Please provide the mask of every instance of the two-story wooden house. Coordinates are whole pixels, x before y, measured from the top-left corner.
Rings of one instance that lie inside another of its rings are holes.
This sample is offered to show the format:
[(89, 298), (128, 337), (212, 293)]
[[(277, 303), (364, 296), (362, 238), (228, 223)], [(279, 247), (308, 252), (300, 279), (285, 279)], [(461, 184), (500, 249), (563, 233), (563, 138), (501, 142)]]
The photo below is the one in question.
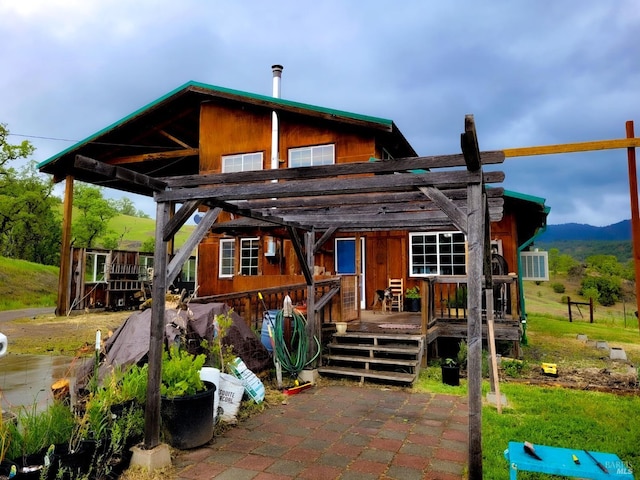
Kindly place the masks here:
[[(390, 278), (401, 280), (402, 290), (417, 286), (421, 289), (423, 330), (429, 344), (440, 337), (464, 338), (466, 288), (469, 258), (466, 232), (460, 228), (467, 210), (468, 184), (482, 182), (494, 256), (498, 316), (512, 320), (503, 338), (518, 341), (523, 310), (521, 278), (543, 265), (534, 253), (526, 253), (538, 233), (545, 227), (548, 210), (542, 199), (505, 191), (498, 186), (504, 175), (498, 171), (470, 170), (462, 154), (420, 158), (392, 120), (299, 103), (279, 98), (280, 67), (274, 65), (273, 96), (264, 96), (191, 81), (40, 164), (40, 170), (66, 182), (64, 229), (68, 237), (63, 247), (58, 312), (68, 311), (71, 270), (68, 239), (74, 179), (156, 198), (164, 229), (157, 247), (169, 241), (173, 231), (195, 213), (199, 238), (184, 248), (197, 248), (197, 297), (227, 301), (250, 322), (262, 319), (262, 306), (256, 292), (264, 292), (269, 308), (280, 308), (283, 296), (289, 292), (296, 303), (309, 302), (307, 286), (314, 282), (313, 307), (323, 322), (355, 319), (372, 304), (375, 292), (388, 286)], [(480, 165), (497, 165), (505, 159), (501, 152), (482, 152)]]

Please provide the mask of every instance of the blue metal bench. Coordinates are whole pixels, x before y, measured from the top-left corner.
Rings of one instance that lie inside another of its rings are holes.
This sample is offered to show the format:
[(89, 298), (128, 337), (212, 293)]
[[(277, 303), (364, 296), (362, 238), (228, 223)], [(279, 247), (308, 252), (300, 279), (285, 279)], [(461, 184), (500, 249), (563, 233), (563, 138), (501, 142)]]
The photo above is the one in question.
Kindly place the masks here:
[[(526, 453), (522, 442), (509, 442), (508, 449), (503, 453), (509, 463), (510, 475), (510, 480), (517, 480), (517, 471), (524, 471), (539, 472), (541, 473), (600, 480), (613, 479), (634, 479), (632, 472), (624, 462), (615, 454), (599, 452), (589, 452), (593, 459), (583, 450), (572, 449), (535, 445), (535, 452), (542, 460), (537, 459)], [(574, 455), (578, 458), (579, 465), (573, 459)], [(595, 461), (601, 463), (602, 469)], [(606, 474), (602, 468), (607, 470)]]

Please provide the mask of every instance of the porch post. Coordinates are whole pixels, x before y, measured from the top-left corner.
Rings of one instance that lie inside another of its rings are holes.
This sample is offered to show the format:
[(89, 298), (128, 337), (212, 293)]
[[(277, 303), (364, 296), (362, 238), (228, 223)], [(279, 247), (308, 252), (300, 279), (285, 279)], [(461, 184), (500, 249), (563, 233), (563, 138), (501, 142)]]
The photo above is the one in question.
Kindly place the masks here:
[(66, 175), (63, 209), (62, 238), (60, 261), (61, 261), (59, 275), (56, 312), (56, 316), (63, 316), (67, 314), (70, 307), (71, 275), (71, 266), (72, 262), (71, 253), (71, 236), (72, 214), (73, 201), (74, 177), (70, 175)]
[(468, 264), (468, 334), (468, 387), (469, 409), (469, 448), (468, 452), (469, 472), (469, 480), (479, 480), (483, 479), (482, 466), (482, 394), (481, 390), (482, 374), (482, 284), (484, 260), (484, 223), (485, 219), (483, 206), (482, 167), (477, 140), (473, 115), (466, 115), (465, 120), (465, 132), (461, 137), (461, 144), (467, 166), (468, 171), (478, 174), (477, 181), (469, 182), (467, 186), (467, 227), (469, 259)]
[(168, 245), (162, 236), (165, 226), (169, 219), (169, 202), (158, 202), (156, 210), (156, 224), (152, 293), (152, 301), (148, 363), (149, 367), (145, 417), (144, 446), (146, 450), (151, 450), (160, 444), (160, 398), (161, 368), (164, 339), (165, 296), (166, 292), (167, 268), (167, 251)]
[[(305, 233), (305, 242), (306, 262), (311, 273), (310, 280), (307, 291), (307, 319), (306, 332), (308, 339), (308, 348), (307, 359), (313, 358), (316, 353), (316, 345), (314, 339), (318, 334), (319, 330), (317, 323), (319, 317), (315, 311), (315, 290), (314, 263), (314, 249), (315, 233), (313, 231)], [(317, 367), (317, 359), (309, 365), (312, 369)]]

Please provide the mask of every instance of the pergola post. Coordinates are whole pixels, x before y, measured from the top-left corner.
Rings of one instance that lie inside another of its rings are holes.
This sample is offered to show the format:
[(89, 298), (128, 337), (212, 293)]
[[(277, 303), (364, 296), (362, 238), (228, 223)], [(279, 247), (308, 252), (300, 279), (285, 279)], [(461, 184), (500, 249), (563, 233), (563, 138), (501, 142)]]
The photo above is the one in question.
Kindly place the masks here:
[(167, 251), (168, 243), (163, 237), (164, 228), (170, 217), (170, 202), (158, 202), (156, 206), (156, 225), (153, 276), (151, 317), (148, 366), (148, 380), (145, 416), (144, 447), (148, 450), (155, 448), (160, 442), (160, 398), (161, 370), (164, 336), (165, 297), (167, 285)]

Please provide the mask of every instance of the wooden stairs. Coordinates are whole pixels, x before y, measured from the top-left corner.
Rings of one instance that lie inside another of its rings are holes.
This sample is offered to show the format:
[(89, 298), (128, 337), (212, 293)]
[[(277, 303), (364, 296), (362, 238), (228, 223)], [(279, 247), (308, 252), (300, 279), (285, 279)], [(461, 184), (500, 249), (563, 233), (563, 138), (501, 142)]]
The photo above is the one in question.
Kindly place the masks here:
[(373, 379), (394, 384), (411, 384), (417, 379), (424, 352), (424, 341), (422, 335), (358, 332), (349, 332), (342, 334), (333, 333), (331, 342), (326, 345), (323, 357), (323, 366), (317, 369), (321, 375), (359, 378), (361, 383), (368, 379)]

